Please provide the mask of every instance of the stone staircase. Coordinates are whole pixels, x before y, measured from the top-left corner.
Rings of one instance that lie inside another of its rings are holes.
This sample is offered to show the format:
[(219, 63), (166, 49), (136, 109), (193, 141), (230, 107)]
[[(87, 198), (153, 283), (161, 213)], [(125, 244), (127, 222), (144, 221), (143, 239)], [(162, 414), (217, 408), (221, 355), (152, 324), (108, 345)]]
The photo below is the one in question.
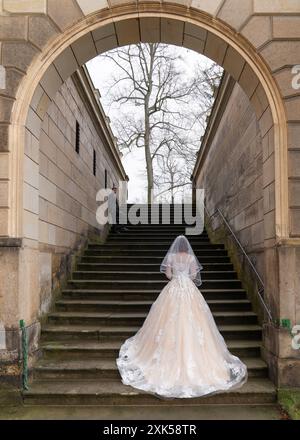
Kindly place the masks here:
[(203, 266), (201, 291), (210, 307), (219, 329), (232, 353), (242, 358), (248, 367), (249, 380), (241, 389), (206, 397), (165, 401), (147, 393), (122, 384), (115, 360), (123, 341), (136, 333), (141, 326), (152, 304), (168, 280), (158, 271), (161, 261), (174, 238), (185, 231), (184, 225), (160, 225), (128, 225), (128, 231), (117, 234), (109, 234), (106, 244), (89, 243), (59, 300), (42, 329), (41, 342), (42, 356), (33, 368), (28, 391), (23, 392), (24, 405), (127, 405), (131, 406), (213, 405), (272, 405), (276, 404), (276, 389), (269, 379), (267, 366), (260, 356), (262, 330), (245, 291), (222, 244), (211, 244), (205, 229), (201, 235), (188, 237), (193, 249)]

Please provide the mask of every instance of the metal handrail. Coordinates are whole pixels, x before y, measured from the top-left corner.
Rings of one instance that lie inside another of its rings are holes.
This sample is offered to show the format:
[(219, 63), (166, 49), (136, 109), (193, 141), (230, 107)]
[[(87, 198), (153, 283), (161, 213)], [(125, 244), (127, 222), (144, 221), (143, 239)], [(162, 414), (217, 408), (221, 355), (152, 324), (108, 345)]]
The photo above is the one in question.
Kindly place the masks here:
[(264, 291), (264, 283), (262, 279), (254, 265), (245, 250), (229, 223), (219, 208), (211, 215), (210, 214), (206, 206), (204, 205), (205, 210), (210, 220), (215, 214), (216, 213), (218, 213), (234, 238), (239, 247), (243, 253), (260, 284), (261, 288), (257, 288), (257, 292), (260, 299), (262, 303), (264, 308), (268, 315), (270, 320), (273, 321), (272, 315), (270, 310), (261, 294), (262, 291)]

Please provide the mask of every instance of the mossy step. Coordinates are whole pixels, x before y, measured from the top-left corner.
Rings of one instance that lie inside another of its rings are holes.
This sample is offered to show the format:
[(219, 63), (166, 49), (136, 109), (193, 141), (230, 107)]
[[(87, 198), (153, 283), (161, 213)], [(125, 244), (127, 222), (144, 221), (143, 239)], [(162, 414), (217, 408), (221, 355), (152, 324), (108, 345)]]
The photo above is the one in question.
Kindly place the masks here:
[[(83, 339), (93, 341), (102, 341), (125, 339), (136, 334), (140, 327), (141, 326), (129, 326), (124, 325), (120, 326), (96, 325), (73, 325), (75, 324), (64, 325), (55, 323), (57, 324), (47, 324), (42, 327), (42, 336), (43, 340), (76, 340)], [(238, 325), (228, 325), (217, 325), (218, 328), (225, 340), (255, 340), (260, 339), (262, 330), (261, 326), (256, 324)]]
[[(66, 311), (64, 312), (53, 312), (48, 315), (48, 321), (51, 323), (82, 324), (86, 323), (92, 325), (113, 325), (118, 326), (127, 325), (142, 325), (147, 316), (147, 312), (117, 311), (96, 312), (74, 311)], [(257, 315), (251, 311), (212, 311), (212, 314), (217, 324), (257, 324)]]
[[(80, 379), (117, 379), (121, 377), (116, 363), (116, 359), (82, 359), (78, 360), (70, 359), (65, 360), (57, 358), (51, 361), (46, 359), (38, 362), (33, 369), (33, 379), (55, 379), (59, 380), (64, 378), (68, 380), (77, 378)], [(259, 358), (240, 358), (247, 366), (249, 377), (266, 377), (267, 373), (267, 364)]]
[[(123, 270), (93, 270), (93, 266), (88, 270), (82, 270), (79, 268), (74, 271), (72, 275), (73, 279), (85, 279), (89, 278), (98, 279), (107, 279), (111, 278), (115, 279), (119, 278), (122, 279), (126, 279), (141, 280), (150, 278), (152, 280), (165, 280), (166, 278), (165, 274), (160, 272), (158, 267), (158, 271), (145, 271)], [(212, 270), (208, 271), (202, 270), (201, 273), (202, 280), (213, 280), (217, 279), (236, 280), (237, 278), (237, 273), (234, 271), (218, 271)]]
[[(111, 271), (119, 270), (130, 271), (154, 272), (159, 270), (160, 266), (159, 262), (155, 263), (126, 263), (128, 262), (121, 263), (105, 262), (87, 263), (81, 262), (79, 259), (78, 266), (81, 270), (85, 270), (89, 268), (94, 268), (94, 270), (103, 269), (107, 268)], [(213, 271), (220, 272), (229, 271), (234, 272), (232, 263), (203, 263), (203, 270), (208, 272)]]
[[(48, 359), (79, 359), (97, 359), (116, 358), (118, 354), (120, 347), (124, 341), (124, 339), (120, 338), (118, 340), (99, 342), (93, 341), (79, 340), (75, 342), (71, 340), (67, 341), (60, 341), (54, 340), (47, 342), (42, 340), (41, 347), (43, 351), (43, 359), (47, 358)], [(250, 340), (227, 340), (227, 346), (230, 352), (238, 357), (259, 358), (261, 350), (261, 341), (257, 340), (252, 341)]]
[(130, 405), (145, 404), (162, 405), (179, 405), (232, 404), (263, 404), (276, 402), (276, 390), (271, 381), (266, 378), (251, 378), (243, 386), (235, 390), (227, 391), (209, 396), (191, 398), (171, 399), (166, 399), (151, 394), (124, 384), (119, 381), (113, 381), (105, 382), (89, 380), (83, 381), (36, 381), (31, 385), (29, 390), (23, 392), (24, 405), (51, 405), (55, 404), (70, 405), (74, 404), (85, 405), (97, 405), (101, 404), (110, 405), (119, 405), (123, 404)]
[[(76, 288), (63, 289), (62, 294), (62, 298), (92, 299), (111, 299), (115, 298), (120, 300), (127, 299), (127, 300), (134, 299), (148, 299), (155, 300), (162, 290), (153, 288), (149, 289), (128, 289), (122, 288), (117, 289), (113, 288), (107, 289), (96, 288), (84, 289), (78, 287)], [(232, 288), (226, 289), (224, 288), (220, 289), (213, 288), (209, 289), (201, 289), (201, 293), (205, 299), (247, 299), (247, 295), (245, 289), (236, 289)]]
[[(146, 256), (124, 255), (116, 255), (112, 254), (100, 255), (90, 255), (88, 256), (83, 254), (82, 256), (78, 257), (78, 261), (85, 263), (91, 263), (122, 264), (133, 264), (131, 265), (140, 264), (156, 264), (160, 265), (162, 261), (162, 256)], [(213, 255), (209, 256), (201, 256), (201, 263), (205, 268), (205, 264), (231, 264), (231, 262), (228, 255)]]
[[(154, 301), (148, 300), (96, 300), (74, 299), (60, 299), (55, 303), (58, 310), (87, 310), (95, 311), (99, 309), (102, 311), (109, 310), (113, 311), (116, 310), (125, 310), (129, 309), (133, 311), (137, 309), (141, 311), (149, 311), (150, 308)], [(246, 299), (247, 300), (206, 300), (211, 310), (251, 310), (252, 305), (250, 301)]]

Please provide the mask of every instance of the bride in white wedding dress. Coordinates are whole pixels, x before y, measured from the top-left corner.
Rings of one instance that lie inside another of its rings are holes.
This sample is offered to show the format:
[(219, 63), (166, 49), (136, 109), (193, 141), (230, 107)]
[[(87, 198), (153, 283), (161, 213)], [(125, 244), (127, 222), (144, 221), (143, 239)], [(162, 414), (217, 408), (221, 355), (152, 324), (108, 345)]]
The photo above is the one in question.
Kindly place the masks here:
[(240, 387), (247, 381), (248, 377), (247, 367), (239, 358), (230, 353), (222, 336), (217, 327), (209, 307), (197, 286), (202, 284), (200, 272), (203, 268), (194, 253), (189, 242), (185, 236), (181, 235), (175, 239), (161, 264), (160, 271), (164, 273), (170, 280), (162, 290), (152, 306), (142, 326), (135, 335), (127, 339), (121, 347), (116, 362), (122, 379), (122, 383), (147, 392), (161, 398), (186, 398), (209, 395)]

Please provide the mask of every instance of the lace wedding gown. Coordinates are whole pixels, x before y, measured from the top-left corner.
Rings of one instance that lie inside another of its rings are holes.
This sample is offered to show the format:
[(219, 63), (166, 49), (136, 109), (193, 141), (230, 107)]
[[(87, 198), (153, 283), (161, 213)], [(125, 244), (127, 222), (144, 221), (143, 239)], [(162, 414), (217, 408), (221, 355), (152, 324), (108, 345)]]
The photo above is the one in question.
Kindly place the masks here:
[(188, 398), (213, 394), (242, 386), (247, 380), (247, 367), (240, 359), (230, 353), (222, 336), (219, 332), (209, 307), (198, 288), (190, 277), (194, 256), (187, 254), (173, 254), (172, 259), (172, 273), (168, 275), (171, 279), (162, 290), (156, 300), (152, 305), (143, 325), (134, 336), (127, 339), (121, 347), (116, 362), (122, 379), (122, 383), (155, 395), (161, 398)]

